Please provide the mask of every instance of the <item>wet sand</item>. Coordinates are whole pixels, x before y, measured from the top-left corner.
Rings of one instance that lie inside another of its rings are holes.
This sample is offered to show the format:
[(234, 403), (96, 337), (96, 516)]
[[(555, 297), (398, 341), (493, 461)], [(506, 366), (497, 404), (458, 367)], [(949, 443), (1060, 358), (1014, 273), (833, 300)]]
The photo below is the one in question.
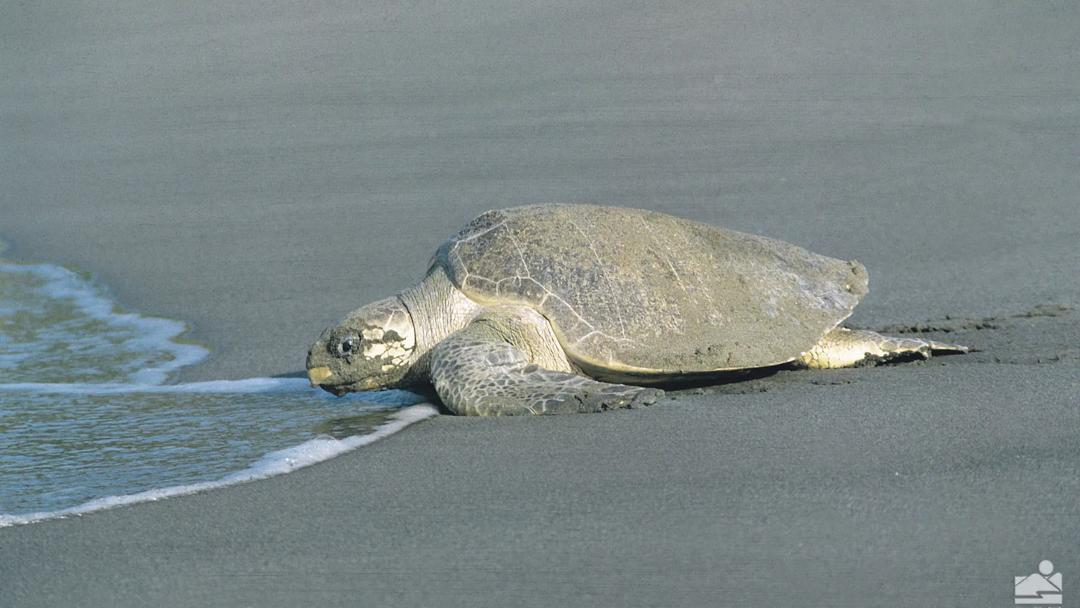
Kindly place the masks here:
[(629, 8), (589, 2), (544, 9), (527, 4), (421, 2), (359, 9), (323, 3), (147, 6), (127, 1), (107, 9), (35, 5), (0, 8), (0, 235), (13, 244), (6, 256), (75, 266), (96, 274), (131, 309), (185, 320), (215, 354), (184, 380), (298, 373), (307, 345), (323, 326), (351, 308), (414, 283), (438, 242), (483, 209), (530, 202), (587, 200), (655, 209), (782, 239), (868, 266), (872, 290), (851, 321), (855, 326), (901, 330), (918, 325), (983, 352), (918, 364), (822, 373), (785, 373), (739, 385), (679, 393), (647, 410), (562, 418), (480, 420), (440, 417), (334, 461), (280, 478), (192, 497), (0, 531), (0, 605), (291, 605), (310, 598), (334, 605), (823, 605), (1010, 605), (1012, 580), (1051, 558), (1072, 581), (1080, 518), (1080, 329), (1080, 147), (1080, 9), (1068, 3), (877, 4), (713, 3)]

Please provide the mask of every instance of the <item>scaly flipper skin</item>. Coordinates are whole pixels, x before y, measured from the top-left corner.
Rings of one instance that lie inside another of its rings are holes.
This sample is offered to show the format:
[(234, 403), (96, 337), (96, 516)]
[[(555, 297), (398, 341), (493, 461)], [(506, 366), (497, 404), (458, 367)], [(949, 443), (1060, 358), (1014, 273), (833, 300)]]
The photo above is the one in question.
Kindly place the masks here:
[(433, 383), (450, 411), (472, 415), (548, 414), (595, 411), (649, 404), (663, 394), (640, 384), (723, 382), (783, 366), (823, 369), (865, 365), (941, 353), (967, 353), (966, 347), (910, 338), (894, 338), (867, 331), (838, 328), (868, 291), (868, 272), (862, 264), (813, 253), (795, 245), (651, 211), (582, 204), (550, 204), (491, 210), (475, 218), (437, 249), (420, 284), (351, 312), (338, 325), (327, 328), (308, 350), (307, 367), (311, 384), (335, 394)]
[[(484, 314), (440, 343), (433, 349), (430, 364), (430, 377), (442, 401), (454, 414), (486, 416), (599, 412), (603, 410), (650, 405), (663, 395), (662, 390), (599, 382), (570, 372), (569, 363), (558, 353), (550, 353), (545, 343), (555, 344), (554, 334), (546, 320), (530, 309), (505, 309)], [(546, 368), (541, 364), (567, 368), (562, 372)]]
[(808, 352), (796, 361), (799, 366), (814, 369), (845, 368), (885, 362), (898, 358), (916, 356), (927, 359), (934, 353), (966, 353), (969, 349), (964, 346), (914, 338), (903, 338), (887, 336), (866, 330), (855, 330), (839, 327), (827, 334)]

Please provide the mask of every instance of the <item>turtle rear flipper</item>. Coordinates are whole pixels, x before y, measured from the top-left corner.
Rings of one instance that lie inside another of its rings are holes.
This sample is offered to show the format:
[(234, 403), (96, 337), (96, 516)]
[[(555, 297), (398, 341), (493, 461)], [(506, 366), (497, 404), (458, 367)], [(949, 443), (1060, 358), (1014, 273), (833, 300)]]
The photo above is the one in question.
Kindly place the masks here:
[[(569, 364), (548, 355), (544, 342), (555, 342), (549, 325), (532, 310), (519, 310), (485, 314), (441, 342), (431, 353), (430, 377), (443, 403), (455, 414), (492, 416), (505, 415), (581, 413), (650, 405), (663, 395), (661, 390), (600, 382), (569, 372)], [(568, 372), (541, 367), (538, 362), (554, 366), (567, 366)]]
[(853, 367), (877, 364), (914, 357), (928, 359), (933, 354), (954, 354), (967, 353), (970, 349), (965, 346), (917, 338), (888, 336), (865, 330), (856, 330), (838, 327), (828, 333), (808, 352), (803, 354), (796, 362), (799, 366), (814, 369)]

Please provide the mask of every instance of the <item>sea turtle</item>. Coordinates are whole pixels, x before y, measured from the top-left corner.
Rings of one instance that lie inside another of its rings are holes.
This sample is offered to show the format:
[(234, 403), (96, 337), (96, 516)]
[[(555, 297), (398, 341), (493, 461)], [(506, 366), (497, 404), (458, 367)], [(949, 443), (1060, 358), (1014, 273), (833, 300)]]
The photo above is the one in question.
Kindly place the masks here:
[(778, 240), (732, 231), (652, 211), (579, 204), (548, 204), (489, 211), (475, 218), (438, 249), (421, 284), (357, 309), (322, 334), (309, 351), (306, 363), (311, 384), (336, 394), (431, 383), (446, 407), (454, 413), (472, 415), (549, 414), (592, 411), (651, 404), (664, 393), (650, 386), (688, 381), (709, 382), (750, 370), (786, 365), (813, 368), (848, 367), (906, 356), (929, 357), (932, 352), (966, 352), (966, 347), (913, 338), (895, 338), (839, 326), (869, 289), (866, 269), (861, 263), (822, 256)]

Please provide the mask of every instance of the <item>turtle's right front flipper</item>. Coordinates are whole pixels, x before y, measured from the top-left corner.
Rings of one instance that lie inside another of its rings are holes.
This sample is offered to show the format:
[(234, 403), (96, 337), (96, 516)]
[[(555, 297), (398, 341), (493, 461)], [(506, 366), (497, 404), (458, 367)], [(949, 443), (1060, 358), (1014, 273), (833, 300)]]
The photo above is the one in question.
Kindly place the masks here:
[(458, 415), (509, 415), (582, 413), (653, 404), (663, 394), (661, 390), (600, 382), (566, 371), (558, 371), (540, 366), (569, 367), (546, 321), (532, 310), (518, 309), (480, 316), (465, 328), (451, 335), (432, 350), (430, 366), (430, 377), (443, 403)]

